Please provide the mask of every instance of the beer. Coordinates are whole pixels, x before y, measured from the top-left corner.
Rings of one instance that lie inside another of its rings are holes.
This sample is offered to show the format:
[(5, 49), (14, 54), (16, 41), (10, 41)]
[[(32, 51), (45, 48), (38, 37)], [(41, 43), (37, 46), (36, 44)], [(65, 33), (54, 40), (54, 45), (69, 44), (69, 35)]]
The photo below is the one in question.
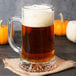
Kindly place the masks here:
[(22, 58), (30, 62), (46, 62), (51, 60), (54, 56), (54, 45), (53, 30), (53, 25), (49, 26), (50, 27), (45, 27), (35, 28), (29, 27), (22, 25)]
[(47, 6), (44, 11), (44, 8), (41, 7), (43, 6), (39, 6), (37, 10), (37, 6), (35, 6), (31, 8), (29, 6), (28, 8), (32, 10), (24, 9), (22, 9), (22, 38), (21, 36), (22, 40), (22, 52), (21, 54), (23, 59), (28, 62), (35, 62), (39, 63), (43, 62), (47, 62), (51, 61), (54, 57), (54, 43), (53, 28), (53, 22), (54, 12), (50, 9), (47, 10)]

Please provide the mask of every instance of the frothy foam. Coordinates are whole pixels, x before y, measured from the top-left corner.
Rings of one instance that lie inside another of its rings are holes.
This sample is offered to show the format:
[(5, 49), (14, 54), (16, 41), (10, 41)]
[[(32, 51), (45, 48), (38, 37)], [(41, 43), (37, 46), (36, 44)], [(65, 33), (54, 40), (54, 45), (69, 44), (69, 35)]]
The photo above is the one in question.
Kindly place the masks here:
[(34, 5), (30, 6), (26, 6), (28, 7), (24, 6), (24, 8), (22, 8), (22, 24), (26, 26), (33, 27), (46, 27), (52, 25), (54, 20), (54, 11), (52, 11), (52, 10), (49, 6), (43, 5)]

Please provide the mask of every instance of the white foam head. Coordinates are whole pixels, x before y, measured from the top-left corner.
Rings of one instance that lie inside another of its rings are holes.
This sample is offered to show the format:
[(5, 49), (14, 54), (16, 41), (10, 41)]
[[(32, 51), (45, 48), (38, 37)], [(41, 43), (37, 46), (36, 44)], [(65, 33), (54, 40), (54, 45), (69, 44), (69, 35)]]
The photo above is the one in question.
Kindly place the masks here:
[(22, 8), (22, 24), (26, 26), (33, 27), (46, 27), (52, 25), (53, 25), (54, 17), (54, 12), (49, 6), (45, 5), (34, 5), (30, 6), (24, 6), (24, 8)]

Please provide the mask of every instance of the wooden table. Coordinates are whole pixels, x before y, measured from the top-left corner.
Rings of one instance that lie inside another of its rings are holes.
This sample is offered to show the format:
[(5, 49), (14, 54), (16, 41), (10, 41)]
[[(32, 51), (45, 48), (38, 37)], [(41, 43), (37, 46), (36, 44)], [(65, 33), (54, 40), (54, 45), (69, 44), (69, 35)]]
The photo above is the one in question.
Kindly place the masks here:
[[(69, 40), (68, 41), (66, 37), (57, 37), (55, 36), (55, 54), (60, 57), (65, 59), (71, 59), (76, 61), (76, 43), (72, 43), (72, 42), (70, 42)], [(16, 52), (13, 51), (13, 49), (11, 49), (11, 47), (9, 45), (3, 45), (3, 46), (0, 45), (0, 54), (2, 54), (5, 55), (7, 58), (16, 58), (20, 56)], [(0, 76), (20, 76), (7, 69), (4, 69), (4, 65), (1, 59), (0, 59)], [(76, 76), (76, 68), (71, 69), (59, 73), (53, 74), (52, 75), (46, 75), (46, 76)], [(19, 38), (18, 38), (18, 35), (16, 39), (16, 43), (18, 41), (19, 42), (19, 40), (18, 40)], [(17, 34), (16, 34), (17, 35)]]

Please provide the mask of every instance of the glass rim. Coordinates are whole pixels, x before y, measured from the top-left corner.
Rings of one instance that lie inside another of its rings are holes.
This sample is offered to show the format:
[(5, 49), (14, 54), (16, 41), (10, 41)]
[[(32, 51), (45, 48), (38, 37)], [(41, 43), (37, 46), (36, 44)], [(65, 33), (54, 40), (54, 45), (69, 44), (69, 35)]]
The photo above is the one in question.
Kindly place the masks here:
[[(36, 8), (38, 9), (34, 8), (29, 8), (34, 5), (26, 5), (22, 7), (23, 9), (32, 10), (50, 10), (50, 8), (53, 12), (54, 11), (54, 7), (52, 5), (48, 6), (50, 5), (44, 5), (42, 6), (47, 6), (47, 8)], [(36, 7), (36, 5), (33, 6)], [(39, 6), (38, 3), (37, 5)], [(42, 4), (41, 3), (41, 5), (42, 5)]]

